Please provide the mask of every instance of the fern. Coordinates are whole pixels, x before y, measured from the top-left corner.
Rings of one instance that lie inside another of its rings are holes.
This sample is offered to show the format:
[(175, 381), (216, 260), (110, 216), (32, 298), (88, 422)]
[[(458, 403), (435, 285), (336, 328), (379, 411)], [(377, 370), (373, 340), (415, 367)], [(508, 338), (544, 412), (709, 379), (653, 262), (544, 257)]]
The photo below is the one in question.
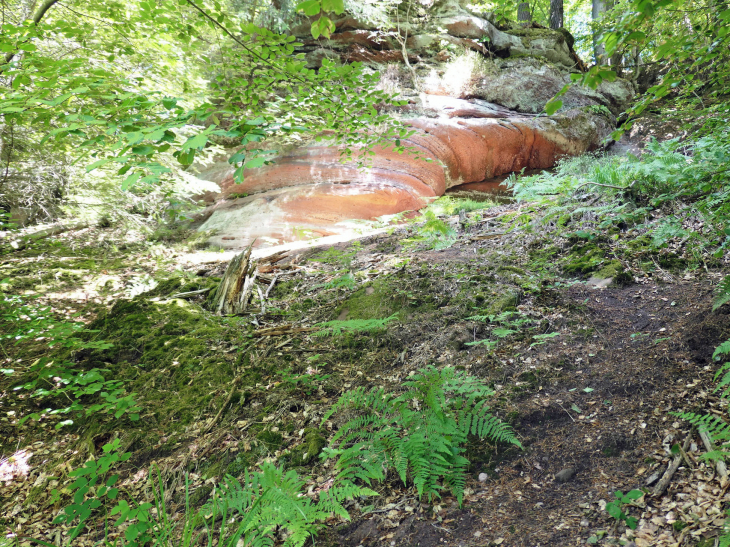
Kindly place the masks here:
[(364, 389), (359, 388), (343, 394), (322, 420), (327, 421), (333, 414), (347, 410), (361, 411), (365, 413), (351, 419), (339, 429), (331, 442), (336, 446), (325, 449), (324, 458), (337, 458), (338, 480), (349, 482), (361, 480), (368, 484), (385, 479), (389, 470), (394, 470), (404, 483), (412, 482), (419, 496), (440, 497), (440, 491), (446, 488), (452, 492), (461, 505), (469, 462), (462, 454), (469, 435), (522, 446), (509, 426), (490, 414), (486, 399), (493, 395), (493, 391), (479, 379), (450, 367), (439, 370), (431, 366), (421, 370), (403, 384), (407, 391), (399, 395), (385, 392), (383, 388)]
[(388, 317), (381, 319), (358, 319), (342, 321), (336, 320), (320, 323), (316, 325), (320, 330), (313, 335), (321, 337), (330, 336), (339, 336), (344, 333), (367, 332), (380, 330), (386, 327), (389, 323), (397, 318), (398, 312)]
[[(211, 520), (214, 524), (219, 517), (222, 521), (218, 541), (218, 546), (233, 547), (239, 545), (255, 547), (274, 546), (276, 531), (284, 529), (286, 538), (282, 544), (286, 547), (299, 547), (315, 534), (321, 523), (333, 513), (347, 520), (349, 515), (341, 502), (361, 496), (377, 495), (371, 490), (357, 486), (347, 481), (327, 491), (320, 492), (319, 503), (315, 504), (309, 497), (303, 495), (305, 483), (294, 470), (286, 472), (270, 463), (265, 463), (260, 472), (245, 472), (243, 484), (230, 475), (225, 477), (223, 483), (214, 494), (212, 499), (202, 510), (202, 514), (211, 516)], [(236, 524), (231, 530), (224, 524), (235, 518)]]
[[(713, 414), (700, 414), (688, 412), (683, 413), (673, 412), (672, 414), (687, 421), (697, 428), (706, 431), (712, 440), (719, 444), (718, 448), (703, 455), (703, 459), (712, 461), (719, 460), (727, 460), (730, 453), (730, 425), (720, 417)], [(727, 401), (730, 397), (730, 362), (723, 364), (715, 374), (716, 387), (715, 391), (721, 391), (721, 397), (724, 403), (722, 407), (727, 408)], [(719, 538), (719, 546), (730, 547), (730, 518), (725, 520), (722, 534)], [(730, 354), (730, 339), (719, 345), (713, 354), (713, 358), (718, 358), (722, 355)], [(726, 513), (730, 517), (730, 510)]]
[(719, 308), (726, 303), (730, 302), (730, 275), (725, 276), (718, 286), (716, 290), (715, 298), (713, 304), (713, 312)]
[(720, 355), (730, 354), (730, 340), (728, 340), (719, 345), (715, 350), (713, 354), (713, 359), (719, 359)]

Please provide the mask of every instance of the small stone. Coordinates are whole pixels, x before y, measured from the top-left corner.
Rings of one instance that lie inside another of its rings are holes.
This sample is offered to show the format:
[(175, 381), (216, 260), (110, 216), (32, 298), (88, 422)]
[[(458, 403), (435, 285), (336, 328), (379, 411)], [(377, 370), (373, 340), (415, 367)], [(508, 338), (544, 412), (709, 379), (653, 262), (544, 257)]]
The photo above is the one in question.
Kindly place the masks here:
[(581, 527), (589, 527), (590, 524), (588, 520), (586, 519), (582, 519), (580, 523)]
[(562, 470), (555, 475), (555, 481), (557, 482), (564, 483), (570, 481), (575, 475), (577, 471), (573, 468), (567, 468)]
[(482, 483), (486, 482), (488, 478), (488, 475), (485, 473), (480, 473), (478, 477), (478, 481)]

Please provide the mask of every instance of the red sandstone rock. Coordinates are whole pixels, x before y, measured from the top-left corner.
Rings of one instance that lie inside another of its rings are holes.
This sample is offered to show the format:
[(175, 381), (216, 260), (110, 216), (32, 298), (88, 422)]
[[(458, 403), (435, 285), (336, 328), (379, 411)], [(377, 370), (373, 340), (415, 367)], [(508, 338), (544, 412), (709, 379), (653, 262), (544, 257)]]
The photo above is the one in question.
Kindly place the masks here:
[(242, 247), (258, 236), (260, 245), (274, 243), (268, 237), (280, 243), (312, 234), (330, 235), (344, 230), (336, 224), (352, 219), (372, 220), (380, 216), (421, 208), (432, 198), (459, 184), (476, 182), (518, 170), (551, 167), (560, 156), (578, 154), (596, 147), (611, 128), (605, 118), (582, 111), (574, 111), (571, 115), (554, 118), (464, 119), (440, 119), (417, 118), (406, 124), (417, 130), (407, 143), (434, 160), (429, 162), (407, 154), (397, 154), (391, 149), (376, 148), (370, 169), (357, 169), (354, 165), (340, 163), (338, 149), (317, 144), (302, 147), (278, 158), (273, 165), (248, 171), (242, 184), (233, 184), (232, 169), (212, 171), (224, 194), (247, 193), (255, 195), (211, 207), (210, 216), (201, 229), (219, 229), (219, 235), (210, 241), (225, 247)]

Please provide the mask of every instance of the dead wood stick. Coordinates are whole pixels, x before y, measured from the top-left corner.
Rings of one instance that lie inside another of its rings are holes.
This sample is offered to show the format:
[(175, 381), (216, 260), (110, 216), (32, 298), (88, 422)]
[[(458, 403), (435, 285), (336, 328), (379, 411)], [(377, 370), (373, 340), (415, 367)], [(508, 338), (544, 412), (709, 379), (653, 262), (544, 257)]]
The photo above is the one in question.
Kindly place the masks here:
[[(699, 432), (702, 441), (705, 447), (708, 452), (714, 452), (716, 449), (708, 432), (706, 429), (700, 429)], [(725, 463), (722, 459), (718, 459), (715, 463), (716, 463), (716, 469), (721, 478), (721, 484), (723, 485), (728, 479), (728, 471)]]
[[(662, 495), (668, 486), (674, 474), (677, 470), (683, 458), (681, 452), (675, 456), (674, 459), (665, 472), (663, 476), (654, 489), (652, 495), (654, 497), (658, 497)], [(682, 447), (685, 452), (689, 447), (693, 431), (690, 431), (685, 440)]]
[(268, 299), (269, 295), (275, 284), (279, 275), (280, 274), (275, 274), (269, 286), (266, 291), (264, 296)]
[(84, 229), (91, 225), (87, 222), (73, 222), (75, 223), (64, 224), (60, 224), (34, 232), (22, 235), (18, 241), (11, 241), (10, 244), (14, 250), (21, 250), (25, 248), (29, 242), (38, 240), (63, 233), (68, 231), (72, 231)]
[(210, 291), (212, 287), (210, 287), (203, 289), (199, 290), (180, 293), (173, 295), (169, 298), (186, 298), (188, 297), (206, 293)]
[(505, 235), (505, 232), (492, 232), (494, 233), (489, 233), (485, 234), (477, 235), (470, 237), (470, 240), (482, 240), (496, 238)]
[(226, 408), (227, 408), (233, 397), (241, 380), (242, 376), (237, 376), (234, 380), (230, 391), (225, 401), (219, 410), (217, 414), (206, 427), (203, 433), (209, 432), (216, 424), (221, 418)]
[(261, 288), (258, 284), (256, 287), (259, 297), (261, 304), (261, 314), (265, 314), (266, 310), (265, 309), (265, 297)]
[(306, 327), (281, 326), (277, 327), (272, 327), (260, 329), (252, 333), (256, 336), (276, 336), (306, 332), (316, 331), (316, 328)]

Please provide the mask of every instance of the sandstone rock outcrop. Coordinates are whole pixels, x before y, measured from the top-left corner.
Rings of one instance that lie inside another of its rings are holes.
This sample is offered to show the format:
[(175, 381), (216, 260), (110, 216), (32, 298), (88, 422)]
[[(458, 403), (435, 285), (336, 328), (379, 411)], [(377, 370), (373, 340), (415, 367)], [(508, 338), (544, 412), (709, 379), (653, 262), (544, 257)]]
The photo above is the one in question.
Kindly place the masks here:
[[(352, 229), (353, 222), (420, 208), (448, 188), (521, 170), (551, 167), (562, 156), (579, 154), (599, 147), (616, 122), (614, 116), (624, 109), (633, 94), (630, 84), (619, 80), (593, 91), (574, 87), (564, 98), (564, 108), (554, 117), (539, 116), (546, 102), (570, 80), (570, 71), (580, 69), (580, 61), (573, 51), (569, 33), (540, 29), (498, 29), (487, 17), (466, 11), (457, 0), (438, 1), (423, 22), (415, 20), (408, 23), (407, 53), (418, 80), (413, 83), (413, 72), (402, 69), (403, 53), (392, 32), (379, 31), (349, 16), (336, 21), (337, 31), (329, 40), (303, 40), (302, 52), (315, 67), (324, 56), (363, 61), (384, 68), (382, 63), (392, 63), (384, 72), (384, 86), (394, 83), (410, 104), (396, 112), (415, 131), (408, 143), (431, 162), (387, 149), (376, 149), (370, 169), (358, 169), (355, 165), (341, 163), (338, 149), (319, 143), (303, 146), (277, 156), (273, 165), (248, 171), (242, 184), (234, 184), (232, 169), (219, 165), (202, 172), (199, 177), (219, 183), (222, 190), (209, 209), (201, 230), (218, 230), (211, 242), (226, 248), (241, 248), (257, 237), (257, 246), (335, 234)], [(389, 84), (388, 73), (396, 75)]]

